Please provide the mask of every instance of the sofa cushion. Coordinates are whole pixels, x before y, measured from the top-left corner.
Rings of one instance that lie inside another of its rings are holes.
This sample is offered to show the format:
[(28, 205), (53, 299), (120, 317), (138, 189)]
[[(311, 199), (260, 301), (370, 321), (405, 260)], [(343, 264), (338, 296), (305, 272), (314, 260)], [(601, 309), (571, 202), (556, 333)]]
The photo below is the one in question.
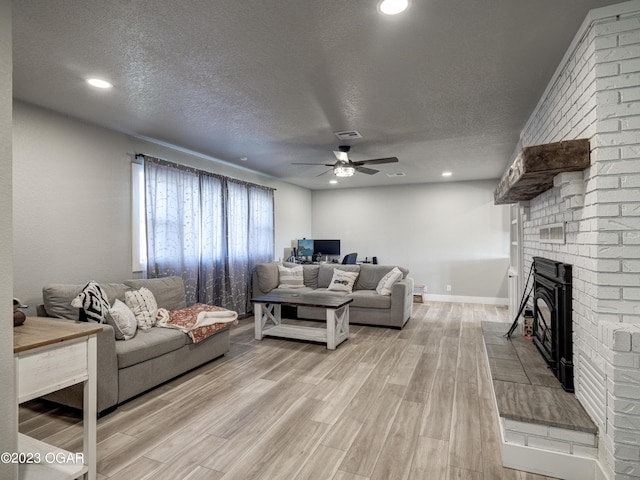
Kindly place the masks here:
[(325, 264), (319, 265), (318, 282), (318, 288), (328, 288), (331, 282), (333, 277), (334, 269), (338, 269), (343, 271), (354, 272), (360, 272), (360, 265), (347, 265)]
[(191, 342), (190, 338), (184, 333), (177, 330), (159, 327), (154, 327), (147, 330), (139, 330), (133, 339), (122, 342), (116, 342), (116, 351), (119, 369), (127, 367), (158, 357), (167, 353), (178, 349)]
[(145, 287), (151, 291), (157, 303), (158, 308), (164, 308), (168, 310), (176, 310), (186, 308), (186, 298), (184, 282), (181, 276), (171, 276), (167, 277), (148, 279), (134, 279), (126, 281), (125, 284), (135, 290)]
[[(56, 318), (64, 318), (72, 320), (79, 320), (79, 309), (72, 306), (71, 301), (81, 292), (85, 285), (83, 284), (67, 284), (51, 283), (45, 285), (42, 290), (44, 308), (47, 315)], [(110, 304), (113, 305), (116, 299), (123, 301), (125, 300), (125, 292), (131, 288), (121, 283), (104, 283), (100, 285), (107, 295)]]
[(279, 274), (278, 273), (278, 264), (274, 263), (262, 263), (257, 265), (256, 264), (256, 269), (258, 281), (258, 288), (260, 292), (267, 293), (274, 289), (278, 287)]
[(313, 289), (318, 288), (318, 283), (319, 265), (304, 265), (303, 268), (304, 286), (308, 287)]
[(354, 300), (349, 307), (375, 308), (376, 309), (387, 309), (391, 308), (391, 297), (388, 295), (380, 295), (373, 290), (355, 290), (348, 296)]
[[(360, 267), (360, 273), (355, 286), (355, 290), (376, 290), (377, 286), (384, 276), (392, 270), (394, 266), (386, 265), (362, 264)], [(402, 278), (405, 278), (409, 272), (406, 268), (400, 267), (396, 267), (402, 272)]]
[(278, 289), (289, 288), (300, 288), (304, 287), (303, 269), (302, 265), (298, 265), (293, 267), (286, 267), (278, 264)]

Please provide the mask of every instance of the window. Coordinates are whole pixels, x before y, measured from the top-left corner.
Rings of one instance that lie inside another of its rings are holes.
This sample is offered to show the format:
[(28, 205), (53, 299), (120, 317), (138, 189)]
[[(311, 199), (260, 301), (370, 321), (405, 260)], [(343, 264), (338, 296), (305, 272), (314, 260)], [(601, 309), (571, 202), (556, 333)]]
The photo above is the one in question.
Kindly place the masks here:
[(178, 275), (184, 278), (188, 304), (197, 302), (217, 305), (234, 310), (241, 314), (250, 311), (250, 280), (255, 263), (273, 261), (274, 241), (273, 189), (201, 171), (145, 156), (144, 168), (139, 165), (132, 168), (132, 182), (135, 192), (133, 221), (138, 225), (134, 235), (134, 264), (150, 278)]

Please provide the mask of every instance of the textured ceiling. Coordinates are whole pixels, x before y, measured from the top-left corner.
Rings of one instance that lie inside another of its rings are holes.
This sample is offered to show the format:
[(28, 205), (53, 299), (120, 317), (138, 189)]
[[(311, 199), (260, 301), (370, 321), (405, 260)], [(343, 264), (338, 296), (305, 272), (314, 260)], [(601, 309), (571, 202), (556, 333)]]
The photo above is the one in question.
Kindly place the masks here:
[[(397, 156), (400, 163), (376, 166), (381, 172), (372, 176), (361, 174), (341, 181), (337, 188), (442, 181), (441, 171), (452, 170), (452, 180), (495, 179), (501, 176), (517, 146), (519, 134), (589, 9), (615, 2), (592, 0), (411, 0), (409, 10), (394, 17), (383, 16), (376, 10), (377, 0), (278, 0), (108, 1), (22, 0), (13, 3), (14, 59), (14, 97), (131, 135), (147, 137), (189, 149), (308, 188), (327, 188), (331, 173), (317, 177), (327, 167), (293, 166), (293, 162), (334, 163), (332, 152), (341, 143), (332, 132), (357, 129), (364, 138), (352, 141), (351, 160)], [(85, 77), (100, 76), (115, 84), (111, 91), (95, 91), (84, 84)], [(390, 178), (387, 174), (399, 172), (407, 176)]]

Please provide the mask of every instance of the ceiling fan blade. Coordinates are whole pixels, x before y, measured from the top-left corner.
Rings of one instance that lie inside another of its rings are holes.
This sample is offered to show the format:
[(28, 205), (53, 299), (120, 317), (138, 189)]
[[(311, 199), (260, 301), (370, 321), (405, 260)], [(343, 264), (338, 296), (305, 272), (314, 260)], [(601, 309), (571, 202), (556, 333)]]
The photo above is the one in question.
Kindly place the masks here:
[(334, 166), (334, 164), (328, 164), (310, 163), (292, 163), (292, 165), (307, 165), (324, 166)]
[(375, 174), (379, 172), (379, 170), (372, 169), (356, 165), (354, 165), (355, 170), (361, 173), (371, 175)]
[(334, 150), (333, 152), (335, 156), (337, 159), (338, 160), (342, 162), (348, 162), (349, 160), (347, 152), (340, 151), (336, 151)]
[(333, 171), (333, 168), (330, 169), (323, 172), (318, 175), (315, 176), (318, 177), (319, 177), (324, 175), (328, 173)]
[(356, 161), (352, 163), (355, 165), (380, 164), (395, 163), (399, 161), (397, 157), (387, 157), (389, 158), (370, 159), (372, 160)]

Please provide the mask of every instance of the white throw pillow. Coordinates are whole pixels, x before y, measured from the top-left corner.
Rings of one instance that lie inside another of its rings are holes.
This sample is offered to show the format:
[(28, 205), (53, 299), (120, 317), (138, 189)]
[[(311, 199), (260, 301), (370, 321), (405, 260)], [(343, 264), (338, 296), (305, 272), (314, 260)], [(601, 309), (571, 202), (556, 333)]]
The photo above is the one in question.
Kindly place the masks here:
[(156, 316), (158, 309), (157, 303), (153, 294), (150, 290), (143, 286), (140, 290), (125, 292), (125, 301), (127, 306), (133, 311), (139, 328), (143, 330), (148, 329), (154, 326), (156, 322)]
[(358, 272), (352, 272), (334, 269), (333, 277), (329, 285), (328, 290), (341, 291), (351, 293), (353, 289), (354, 284), (358, 276)]
[(278, 264), (279, 278), (279, 283), (278, 288), (300, 288), (304, 287), (304, 283), (303, 268), (301, 265), (295, 267), (289, 268)]
[(381, 295), (391, 295), (391, 289), (393, 285), (402, 278), (403, 274), (397, 267), (395, 267), (387, 273), (380, 281), (376, 289), (376, 292)]
[(106, 316), (106, 322), (114, 327), (116, 340), (128, 340), (134, 337), (138, 326), (136, 318), (132, 310), (124, 303), (117, 298), (114, 304)]

